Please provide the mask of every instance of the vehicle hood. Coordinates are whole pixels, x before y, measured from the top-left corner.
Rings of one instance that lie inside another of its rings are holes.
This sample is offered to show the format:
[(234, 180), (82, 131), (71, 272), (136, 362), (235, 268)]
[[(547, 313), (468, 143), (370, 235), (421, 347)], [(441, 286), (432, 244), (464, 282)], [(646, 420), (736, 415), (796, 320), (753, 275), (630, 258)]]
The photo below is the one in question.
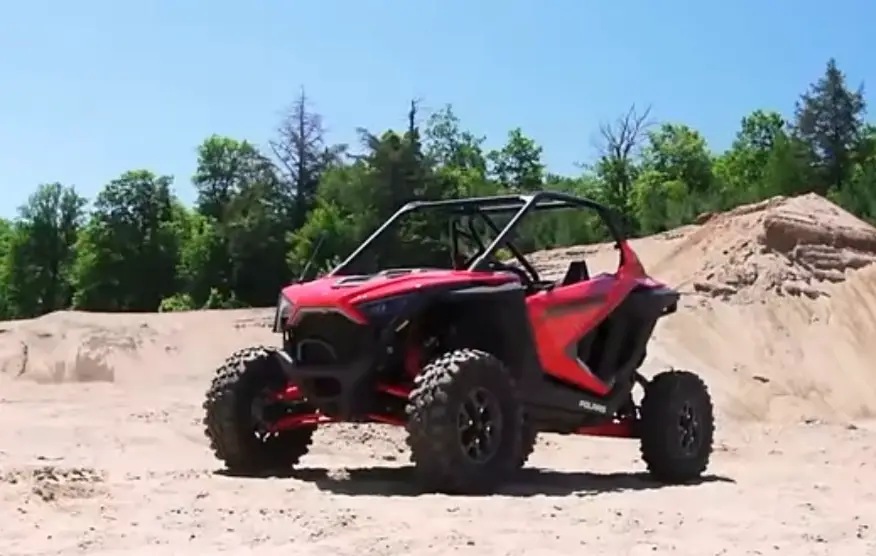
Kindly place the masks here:
[(328, 276), (304, 283), (291, 284), (282, 290), (283, 295), (297, 308), (306, 307), (336, 307), (344, 309), (351, 309), (361, 303), (430, 288), (452, 286), (456, 284), (473, 284), (496, 285), (517, 281), (517, 277), (507, 272), (484, 272), (441, 270), (405, 269), (401, 270), (388, 270), (374, 275)]

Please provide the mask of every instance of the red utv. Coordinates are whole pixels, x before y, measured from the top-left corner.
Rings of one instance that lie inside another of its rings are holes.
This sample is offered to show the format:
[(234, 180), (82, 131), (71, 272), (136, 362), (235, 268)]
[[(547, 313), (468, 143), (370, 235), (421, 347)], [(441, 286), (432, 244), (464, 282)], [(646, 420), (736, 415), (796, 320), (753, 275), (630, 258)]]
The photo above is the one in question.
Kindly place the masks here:
[[(545, 190), (533, 194), (410, 203), (405, 205), (330, 273), (313, 281), (288, 285), (279, 297), (274, 326), (283, 346), (249, 348), (233, 353), (217, 371), (204, 403), (206, 432), (216, 456), (234, 473), (256, 473), (291, 467), (307, 452), (316, 427), (330, 422), (374, 422), (406, 427), (412, 460), (426, 490), (457, 493), (490, 493), (524, 465), (540, 432), (639, 438), (643, 459), (655, 480), (672, 483), (694, 480), (704, 472), (711, 454), (714, 428), (712, 401), (704, 382), (693, 373), (671, 370), (647, 379), (639, 373), (656, 320), (677, 310), (678, 292), (648, 277), (610, 210), (590, 200)], [(522, 221), (533, 211), (576, 209), (595, 211), (614, 237), (619, 258), (617, 271), (590, 276), (585, 260), (572, 261), (561, 281), (544, 281), (512, 240)], [(448, 224), (446, 267), (393, 268), (374, 253), (387, 237), (402, 237), (399, 223), (408, 218), (439, 218)], [(641, 403), (635, 404), (631, 393), (637, 384), (645, 390)], [(498, 252), (511, 257), (499, 261)]]

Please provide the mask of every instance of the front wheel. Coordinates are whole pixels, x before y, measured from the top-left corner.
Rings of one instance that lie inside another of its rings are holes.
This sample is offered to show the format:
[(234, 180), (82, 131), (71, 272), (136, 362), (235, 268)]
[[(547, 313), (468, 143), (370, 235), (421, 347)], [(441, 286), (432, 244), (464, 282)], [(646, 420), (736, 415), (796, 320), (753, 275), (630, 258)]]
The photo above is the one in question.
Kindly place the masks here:
[(642, 456), (652, 477), (664, 483), (683, 483), (699, 478), (708, 466), (712, 450), (715, 425), (711, 398), (705, 383), (696, 375), (690, 372), (673, 370), (657, 374), (646, 387), (640, 414), (641, 450)]
[(308, 451), (316, 426), (309, 426), (273, 434), (261, 432), (264, 424), (259, 422), (264, 415), (266, 403), (271, 394), (282, 390), (286, 384), (286, 378), (277, 361), (274, 348), (264, 347), (253, 347), (240, 350), (232, 354), (216, 372), (203, 404), (205, 432), (215, 456), (224, 462), (229, 471), (242, 474), (252, 474), (289, 469)]
[(495, 491), (521, 464), (524, 428), (523, 411), (514, 380), (503, 363), (493, 355), (477, 350), (463, 349), (445, 353), (428, 364), (417, 380), (417, 386), (409, 396), (407, 431), (412, 460), (423, 485), (429, 490), (456, 494), (486, 494)]

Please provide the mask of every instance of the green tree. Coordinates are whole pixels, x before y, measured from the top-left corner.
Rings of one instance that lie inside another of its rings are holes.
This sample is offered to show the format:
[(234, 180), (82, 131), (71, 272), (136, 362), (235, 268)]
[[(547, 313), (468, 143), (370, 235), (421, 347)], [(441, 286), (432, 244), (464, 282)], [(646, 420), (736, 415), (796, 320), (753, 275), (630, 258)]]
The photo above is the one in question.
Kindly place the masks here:
[(431, 162), (441, 168), (454, 168), (475, 171), (485, 178), (487, 170), (487, 163), (483, 149), (485, 138), (474, 134), (462, 128), (461, 123), (451, 105), (447, 105), (429, 117), (424, 133), (424, 152)]
[(463, 129), (460, 121), (450, 105), (430, 116), (424, 132), (424, 150), (428, 160), (434, 167), (435, 179), (443, 197), (447, 198), (473, 196), (485, 196), (497, 193), (501, 187), (497, 182), (489, 180), (487, 176), (487, 161), (483, 149), (484, 138)]
[(74, 257), (73, 249), (81, 221), (86, 200), (77, 194), (75, 188), (64, 186), (59, 183), (41, 184), (19, 211), (19, 217), (6, 235), (3, 287), (7, 311), (16, 318), (31, 317), (69, 307), (72, 295), (70, 272)]
[(490, 163), (493, 177), (507, 189), (522, 192), (530, 191), (542, 188), (544, 181), (545, 168), (542, 159), (543, 149), (532, 139), (525, 135), (520, 128), (514, 128), (509, 132), (506, 143), (502, 148), (490, 152), (487, 157)]
[[(288, 233), (289, 250), (287, 256), (287, 263), (293, 276), (299, 276), (313, 255), (313, 270), (326, 270), (341, 258), (345, 257), (355, 246), (378, 226), (380, 222), (372, 193), (374, 185), (374, 175), (366, 158), (361, 158), (350, 164), (333, 168), (325, 173), (320, 183), (316, 204), (302, 227)], [(314, 248), (321, 242), (319, 253), (314, 253)]]
[(9, 308), (7, 286), (8, 280), (7, 276), (10, 269), (7, 257), (12, 233), (13, 225), (8, 219), (0, 218), (0, 319), (7, 319), (13, 316)]
[(80, 235), (76, 247), (77, 256), (73, 274), (75, 291), (73, 302), (76, 308), (99, 311), (157, 311), (162, 300), (179, 291), (176, 270), (179, 258), (179, 244), (178, 227), (174, 220), (171, 176), (158, 176), (147, 170), (137, 170), (125, 173), (111, 182), (98, 194), (90, 220)]
[(757, 110), (742, 119), (741, 126), (729, 150), (716, 159), (714, 171), (719, 187), (723, 188), (727, 200), (731, 203), (747, 202), (771, 193), (780, 193), (773, 190), (772, 184), (766, 182), (767, 167), (774, 157), (774, 151), (777, 147), (777, 142), (787, 142), (786, 123), (780, 113)]
[(196, 206), (199, 213), (220, 222), (226, 222), (230, 205), (246, 186), (257, 176), (271, 173), (271, 162), (257, 150), (251, 143), (213, 134), (198, 147), (197, 169), (192, 179), (197, 195)]
[(264, 175), (249, 183), (240, 193), (231, 208), (228, 221), (222, 226), (228, 249), (228, 257), (231, 262), (231, 288), (229, 298), (234, 297), (239, 304), (263, 306), (273, 303), (281, 286), (289, 281), (290, 276), (286, 261), (288, 246), (286, 235), (288, 228), (284, 207), (276, 192), (280, 184), (269, 175)]
[(231, 290), (230, 278), (231, 270), (226, 243), (221, 235), (217, 220), (195, 211), (180, 210), (176, 218), (180, 225), (180, 250), (179, 265), (177, 271), (183, 293), (191, 299), (194, 306), (202, 306), (207, 300), (212, 290), (217, 289), (227, 292)]
[(241, 302), (249, 304), (268, 304), (275, 298), (277, 289), (288, 277), (285, 261), (287, 232), (291, 229), (289, 204), (294, 201), (283, 194), (284, 185), (272, 162), (249, 142), (213, 135), (199, 147), (198, 166), (192, 181), (198, 194), (197, 202), (198, 214), (189, 222), (187, 239), (182, 249), (182, 274), (188, 280), (187, 291), (198, 304), (205, 302), (214, 288), (225, 298), (235, 292)]
[(690, 222), (696, 214), (699, 206), (692, 197), (688, 190), (687, 184), (677, 179), (672, 179), (660, 171), (649, 169), (641, 174), (634, 185), (631, 194), (631, 207), (641, 232), (648, 234), (660, 232)]
[(858, 160), (849, 179), (841, 188), (830, 193), (830, 197), (847, 210), (876, 225), (876, 129), (872, 126), (866, 126)]
[(648, 143), (643, 152), (643, 166), (648, 170), (658, 171), (667, 178), (684, 182), (689, 192), (702, 194), (708, 192), (713, 183), (712, 160), (704, 139), (698, 132), (683, 124), (670, 124), (666, 123), (648, 134)]
[(810, 189), (824, 196), (832, 189), (839, 190), (852, 174), (863, 136), (866, 105), (863, 94), (863, 85), (855, 91), (848, 88), (845, 75), (839, 69), (834, 59), (829, 59), (824, 75), (802, 95), (796, 109), (795, 133), (810, 149), (817, 180), (810, 185)]
[(690, 222), (701, 212), (718, 208), (725, 204), (722, 192), (714, 179), (712, 158), (701, 135), (687, 126), (680, 124), (662, 124), (659, 129), (650, 132), (642, 154), (642, 173), (634, 184), (631, 199), (632, 211), (643, 232), (652, 233)]
[(763, 173), (763, 180), (761, 186), (755, 189), (755, 195), (749, 201), (755, 201), (777, 195), (789, 196), (804, 193), (811, 190), (810, 184), (818, 181), (811, 165), (811, 160), (807, 146), (798, 138), (785, 133), (781, 133), (775, 137), (775, 142), (767, 160)]

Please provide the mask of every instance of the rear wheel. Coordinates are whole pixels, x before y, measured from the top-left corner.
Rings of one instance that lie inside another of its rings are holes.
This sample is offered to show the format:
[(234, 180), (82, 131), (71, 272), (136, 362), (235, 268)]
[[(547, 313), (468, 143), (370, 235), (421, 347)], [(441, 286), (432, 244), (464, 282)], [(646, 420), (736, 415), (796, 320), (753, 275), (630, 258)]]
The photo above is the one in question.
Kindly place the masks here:
[(685, 371), (669, 371), (656, 375), (646, 387), (641, 407), (641, 453), (651, 475), (657, 480), (668, 483), (684, 483), (700, 477), (708, 465), (712, 450), (714, 433), (714, 418), (712, 401), (705, 383), (695, 374)]
[(264, 432), (267, 415), (271, 409), (270, 402), (271, 395), (283, 390), (286, 385), (286, 378), (276, 359), (275, 349), (268, 347), (253, 347), (240, 350), (232, 354), (216, 372), (203, 404), (205, 432), (215, 456), (224, 462), (230, 472), (252, 474), (289, 469), (308, 451), (316, 425), (276, 433)]
[(408, 418), (407, 431), (412, 460), (422, 483), (428, 490), (464, 494), (484, 494), (492, 492), (520, 466), (523, 429), (523, 412), (514, 381), (504, 364), (492, 355), (478, 350), (462, 349), (443, 354), (428, 364), (417, 380), (417, 386), (410, 396), (407, 408)]

